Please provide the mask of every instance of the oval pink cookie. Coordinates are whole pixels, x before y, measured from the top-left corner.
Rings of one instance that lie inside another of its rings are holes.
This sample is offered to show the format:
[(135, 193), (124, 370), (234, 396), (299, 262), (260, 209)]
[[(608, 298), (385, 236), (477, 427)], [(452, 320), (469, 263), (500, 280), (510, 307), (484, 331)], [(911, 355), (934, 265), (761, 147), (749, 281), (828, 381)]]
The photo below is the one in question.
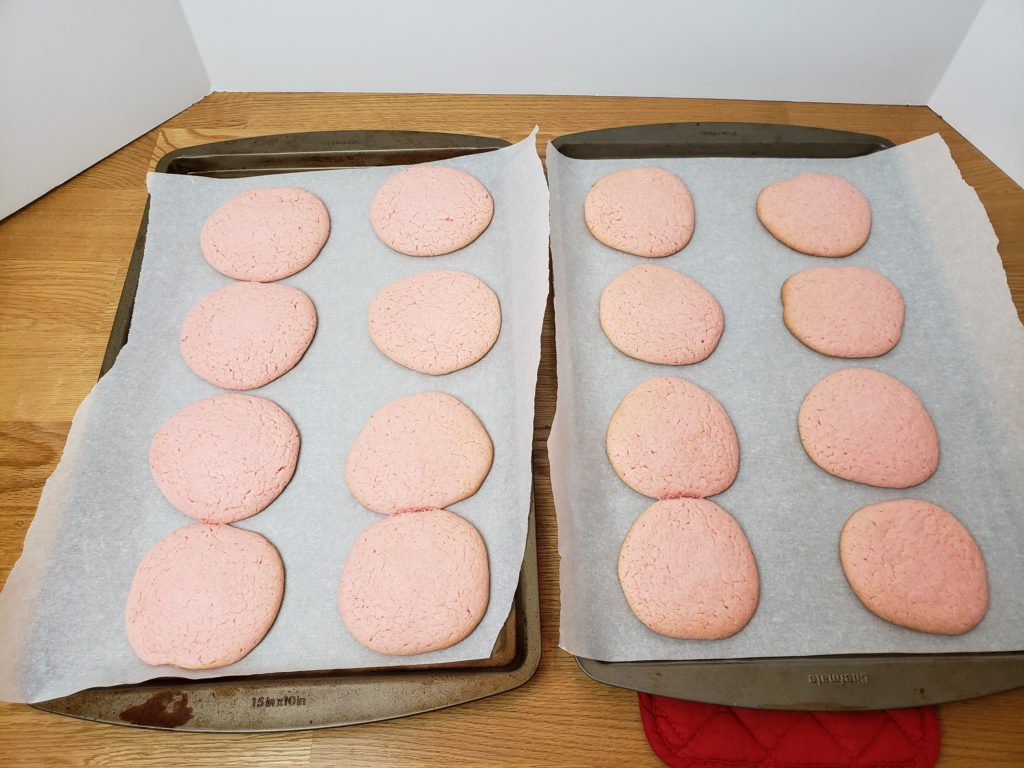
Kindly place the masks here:
[(643, 495), (660, 499), (680, 497), (703, 497), (717, 494), (728, 488), (736, 478), (739, 458), (738, 441), (730, 418), (717, 400), (695, 384), (679, 378), (661, 377), (642, 382), (625, 396), (611, 417), (606, 438), (608, 457), (617, 474), (629, 486)]
[(918, 631), (957, 636), (970, 631), (984, 618), (988, 607), (988, 588), (985, 564), (979, 547), (967, 529), (952, 515), (941, 507), (916, 499), (901, 499), (862, 507), (848, 519), (841, 532), (840, 553), (843, 570), (854, 592), (868, 609), (884, 620)]
[(794, 178), (770, 184), (761, 191), (756, 201), (756, 212), (761, 222), (772, 235), (790, 248), (809, 255), (829, 257), (840, 257), (849, 255), (861, 248), (867, 240), (871, 229), (871, 209), (867, 199), (849, 182), (839, 177), (818, 173), (805, 173)]
[(696, 363), (708, 357), (717, 345), (724, 327), (723, 311), (714, 296), (693, 279), (660, 265), (642, 264), (630, 268), (611, 281), (601, 294), (599, 309), (601, 327), (613, 345), (625, 354), (647, 362), (672, 365)]
[(477, 239), (490, 224), (493, 214), (493, 201), (487, 190), (476, 178), (461, 170), (445, 166), (428, 165), (410, 167), (392, 175), (379, 189), (371, 201), (370, 222), (378, 237), (392, 249), (410, 256), (433, 256), (447, 254), (465, 247)]
[(245, 395), (225, 394), (197, 401), (180, 410), (163, 425), (152, 440), (149, 452), (149, 465), (156, 484), (171, 504), (186, 515), (206, 522), (229, 523), (255, 515), (275, 500), (292, 478), (298, 457), (300, 438), (294, 423), (279, 406), (267, 399)]
[(248, 281), (269, 282), (289, 276), (303, 269), (316, 258), (327, 239), (331, 222), (326, 207), (316, 195), (302, 189), (286, 188), (249, 189), (232, 197), (215, 210), (203, 225), (200, 242), (204, 257), (216, 269), (229, 277)]
[(354, 441), (347, 457), (345, 475), (351, 493), (365, 507), (382, 515), (447, 506), (475, 494), (491, 468), (493, 448), (489, 435), (475, 414), (456, 397), (438, 392), (426, 392), (396, 399), (376, 410)]
[(939, 458), (939, 446), (936, 431), (925, 408), (915, 393), (900, 381), (883, 373), (863, 368), (849, 368), (829, 374), (812, 387), (799, 409), (798, 424), (801, 441), (809, 457), (825, 471), (845, 479), (885, 488), (903, 488), (917, 485), (930, 477), (936, 470)]
[(759, 600), (759, 577), (755, 560), (744, 532), (732, 516), (713, 502), (703, 499), (670, 499), (656, 502), (644, 511), (629, 530), (622, 545), (618, 562), (619, 580), (629, 606), (638, 619), (654, 632), (676, 638), (710, 640), (732, 636), (745, 627), (755, 613)]
[(501, 312), (498, 298), (488, 286), (476, 277), (460, 271), (440, 270), (421, 273), (397, 280), (384, 287), (371, 302), (368, 314), (369, 335), (372, 341), (382, 353), (407, 368), (432, 375), (446, 374), (472, 365), (486, 355), (497, 339), (501, 325)]
[(889, 352), (900, 339), (904, 317), (904, 303), (898, 288), (879, 273), (862, 267), (825, 267), (804, 270), (788, 278), (783, 284), (781, 292), (784, 323), (794, 336), (811, 349), (827, 355), (846, 358), (875, 357)]
[(371, 525), (357, 539), (345, 563), (338, 594), (338, 608), (345, 625), (358, 642), (374, 651), (391, 655), (412, 655), (450, 647), (470, 635), (485, 614), (489, 599), (489, 571), (487, 550), (477, 528), (460, 517), (439, 508), (392, 516)]
[(275, 620), (284, 594), (284, 567), (277, 550), (262, 535), (220, 524), (192, 524), (179, 529), (157, 543), (145, 556), (135, 572), (125, 610), (127, 638), (137, 656), (149, 665), (169, 664), (186, 669), (204, 669), (229, 665), (245, 656), (260, 642)]
[(587, 227), (596, 239), (608, 246), (635, 255), (649, 257), (664, 257), (680, 251), (690, 241), (694, 228), (694, 209), (691, 196), (685, 184), (675, 175), (659, 168), (639, 167), (615, 172), (599, 179), (590, 189), (585, 199), (584, 214)]
[(317, 324), (316, 310), (307, 295), (295, 288), (280, 284), (234, 283), (213, 291), (198, 302), (187, 315), (181, 328), (180, 347), (185, 363), (201, 378), (224, 389), (246, 390), (263, 386), (289, 371), (302, 357), (312, 340)]

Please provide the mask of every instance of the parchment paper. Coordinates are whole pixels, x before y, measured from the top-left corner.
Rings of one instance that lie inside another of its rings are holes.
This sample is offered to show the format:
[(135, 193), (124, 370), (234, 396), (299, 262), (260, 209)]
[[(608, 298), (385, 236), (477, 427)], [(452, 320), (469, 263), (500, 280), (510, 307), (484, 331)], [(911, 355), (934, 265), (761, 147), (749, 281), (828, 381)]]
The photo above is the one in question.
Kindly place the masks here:
[[(886, 652), (956, 652), (1024, 649), (1024, 339), (987, 216), (974, 191), (963, 181), (942, 139), (933, 136), (879, 153), (851, 160), (693, 159), (634, 161), (578, 161), (548, 149), (558, 369), (558, 408), (549, 443), (561, 562), (561, 647), (575, 654), (608, 661), (692, 659)], [(734, 638), (709, 642), (669, 639), (646, 629), (629, 611), (615, 574), (619, 549), (629, 526), (652, 501), (629, 489), (614, 473), (605, 455), (605, 433), (612, 411), (631, 388), (648, 378), (669, 375), (687, 378), (717, 396), (735, 423), (741, 451), (739, 475), (733, 487), (713, 499), (736, 517), (748, 536), (761, 576), (761, 603), (751, 623)], [(610, 171), (649, 164), (677, 173), (691, 189), (696, 211), (695, 234), (683, 252), (654, 261), (694, 277), (716, 296), (724, 309), (725, 331), (716, 352), (693, 366), (660, 366), (627, 358), (609, 343), (598, 325), (598, 298), (605, 285), (628, 267), (649, 261), (604, 247), (589, 234), (583, 219), (583, 200), (592, 183)], [(989, 614), (976, 629), (960, 638), (923, 634), (886, 623), (867, 612), (848, 587), (838, 559), (838, 537), (844, 521), (860, 506), (892, 498), (922, 498), (947, 508), (971, 530), (986, 557), (991, 596)], [(814, 465), (801, 448), (796, 425), (798, 408), (810, 386), (830, 372), (856, 364), (890, 373), (914, 389), (927, 407), (939, 435), (942, 459), (934, 477), (906, 491), (879, 489), (835, 478)], [(839, 264), (868, 266), (889, 277), (905, 295), (906, 319), (902, 340), (894, 350), (877, 360), (847, 361), (816, 354), (791, 336), (782, 322), (781, 283), (800, 269)], [(775, 240), (755, 218), (755, 199), (765, 184), (813, 169), (850, 179), (871, 201), (874, 225), (867, 245), (849, 258), (833, 260), (800, 255)]]
[[(493, 221), (479, 240), (455, 254), (430, 258), (407, 257), (389, 250), (374, 235), (367, 218), (371, 196), (396, 167), (330, 171), (222, 180), (150, 174), (151, 206), (146, 249), (129, 341), (114, 366), (78, 408), (61, 462), (46, 485), (23, 552), (0, 597), (0, 699), (38, 701), (94, 686), (136, 682), (160, 676), (204, 677), (468, 660), (488, 657), (511, 604), (523, 556), (530, 503), (534, 394), (547, 289), (547, 190), (533, 135), (512, 147), (443, 163), (467, 170), (482, 181), (496, 201)], [(318, 258), (302, 272), (281, 282), (303, 289), (318, 307), (318, 330), (307, 354), (291, 372), (253, 393), (274, 400), (293, 417), (302, 439), (298, 468), (290, 485), (268, 509), (236, 525), (264, 534), (280, 551), (286, 568), (285, 598), (276, 622), (260, 645), (239, 663), (216, 670), (189, 673), (169, 667), (149, 667), (136, 658), (124, 637), (124, 605), (136, 566), (153, 543), (191, 521), (162, 498), (149, 473), (147, 455), (150, 439), (163, 422), (186, 404), (221, 391), (191, 373), (178, 352), (179, 327), (186, 313), (204, 294), (231, 281), (208, 266), (198, 249), (201, 224), (222, 201), (248, 187), (290, 186), (306, 188), (321, 197), (331, 214), (331, 236)], [(474, 524), (484, 536), (490, 558), (491, 592), (488, 611), (474, 634), (452, 648), (415, 657), (388, 657), (364, 649), (346, 631), (336, 609), (338, 583), (344, 561), (356, 535), (381, 517), (361, 507), (349, 494), (342, 471), (349, 446), (373, 410), (396, 397), (435, 389), (460, 397), (482, 419), (494, 442), (494, 465), (478, 494), (449, 508)], [(366, 309), (378, 289), (401, 276), (440, 268), (464, 270), (483, 279), (498, 294), (503, 314), (499, 339), (482, 362), (446, 376), (432, 377), (405, 369), (377, 352), (366, 332)]]

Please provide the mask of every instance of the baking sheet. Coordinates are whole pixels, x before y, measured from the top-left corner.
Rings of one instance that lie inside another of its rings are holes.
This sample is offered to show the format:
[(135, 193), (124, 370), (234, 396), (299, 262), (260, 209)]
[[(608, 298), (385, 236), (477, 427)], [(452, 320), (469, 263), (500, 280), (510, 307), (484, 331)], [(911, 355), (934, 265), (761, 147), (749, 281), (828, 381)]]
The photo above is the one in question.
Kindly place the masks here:
[[(731, 159), (574, 160), (548, 148), (558, 372), (558, 407), (548, 445), (561, 553), (561, 647), (574, 654), (604, 661), (673, 660), (865, 653), (938, 653), (1024, 649), (1024, 378), (1024, 335), (1010, 296), (991, 225), (975, 192), (964, 182), (941, 137), (933, 136), (862, 158), (837, 160)], [(630, 489), (614, 473), (605, 455), (605, 431), (613, 410), (628, 391), (647, 378), (668, 375), (689, 379), (715, 395), (733, 419), (740, 442), (740, 470), (734, 486), (712, 499), (734, 515), (748, 535), (761, 575), (761, 601), (753, 620), (739, 635), (720, 641), (688, 641), (662, 637), (645, 628), (630, 612), (616, 578), (618, 552), (628, 528), (652, 501)], [(922, 634), (881, 621), (867, 611), (848, 587), (838, 559), (838, 535), (847, 517), (862, 506), (888, 499), (917, 497), (946, 507), (969, 527), (985, 555), (990, 583), (990, 610), (979, 627), (961, 638)], [(815, 466), (801, 449), (795, 414), (807, 390), (828, 372), (860, 365), (892, 374), (918, 392), (936, 425), (942, 451), (936, 475), (914, 489), (876, 489), (834, 477)], [(718, 348), (707, 360), (692, 366), (658, 366), (629, 358), (612, 347), (598, 325), (598, 298), (606, 283), (632, 265), (657, 262), (696, 278), (717, 297), (725, 313), (725, 330)], [(848, 361), (822, 356), (803, 346), (784, 328), (780, 295), (782, 281), (801, 269), (839, 264), (869, 266), (890, 278), (902, 290), (907, 307), (903, 338), (894, 350), (878, 359)], [(613, 170), (648, 164), (678, 173), (692, 192), (696, 211), (695, 235), (683, 252), (650, 262), (603, 246), (588, 233), (582, 214), (586, 192), (597, 179)], [(850, 179), (871, 201), (874, 224), (869, 242), (857, 253), (839, 261), (800, 255), (778, 242), (757, 221), (753, 204), (765, 184), (813, 169)]]
[[(535, 133), (512, 147), (443, 162), (479, 177), (495, 199), (495, 215), (487, 231), (469, 247), (444, 257), (416, 258), (394, 253), (377, 239), (368, 221), (369, 199), (396, 167), (326, 171), (226, 180), (158, 174), (148, 176), (151, 204), (146, 249), (128, 344), (77, 411), (61, 463), (46, 484), (21, 557), (0, 596), (0, 700), (39, 701), (95, 686), (137, 682), (166, 675), (192, 678), (449, 662), (487, 658), (510, 609), (523, 557), (530, 505), (534, 394), (547, 289), (548, 191), (535, 147)], [(213, 289), (232, 282), (206, 265), (198, 246), (201, 223), (222, 201), (246, 188), (290, 185), (303, 187), (322, 197), (331, 215), (331, 235), (319, 257), (301, 273), (281, 281), (306, 291), (318, 309), (318, 332), (304, 358), (291, 372), (252, 393), (272, 399), (290, 413), (303, 438), (298, 467), (291, 483), (267, 510), (235, 525), (264, 534), (280, 551), (286, 568), (285, 596), (276, 622), (261, 644), (237, 664), (198, 673), (145, 665), (132, 652), (124, 636), (124, 604), (136, 566), (152, 544), (190, 520), (162, 498), (149, 473), (147, 455), (150, 438), (167, 418), (192, 401), (221, 392), (188, 371), (177, 348), (180, 323), (193, 304)], [(477, 495), (448, 507), (477, 526), (487, 544), (491, 570), (491, 595), (487, 613), (473, 635), (452, 648), (413, 657), (389, 657), (364, 649), (345, 630), (335, 606), (344, 559), (358, 534), (381, 517), (363, 508), (349, 494), (342, 471), (349, 446), (373, 410), (396, 397), (431, 390), (445, 391), (461, 399), (480, 416), (494, 443), (494, 466)], [(482, 278), (498, 295), (503, 312), (500, 337), (487, 356), (475, 365), (440, 378), (409, 371), (386, 358), (369, 342), (365, 310), (378, 289), (401, 276), (441, 268), (463, 270)]]

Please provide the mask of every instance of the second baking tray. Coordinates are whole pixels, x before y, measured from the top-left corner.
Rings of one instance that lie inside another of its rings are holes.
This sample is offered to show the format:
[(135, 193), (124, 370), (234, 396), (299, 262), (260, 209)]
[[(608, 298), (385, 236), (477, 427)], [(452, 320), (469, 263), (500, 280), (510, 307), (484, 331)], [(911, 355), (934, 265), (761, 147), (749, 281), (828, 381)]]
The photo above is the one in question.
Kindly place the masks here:
[[(531, 504), (525, 553), (512, 607), (489, 658), (474, 662), (193, 680), (166, 677), (139, 684), (90, 689), (33, 705), (40, 709), (90, 720), (126, 725), (193, 731), (273, 731), (326, 727), (388, 719), (446, 707), (507, 691), (526, 683), (539, 665), (541, 644), (534, 513)], [(495, 138), (427, 132), (386, 131), (335, 131), (262, 136), (178, 149), (162, 157), (155, 172), (224, 178), (434, 161), (501, 148), (509, 143)], [(128, 336), (145, 246), (149, 207), (147, 203), (100, 372), (101, 377), (112, 367)]]
[[(660, 695), (728, 705), (779, 709), (846, 710), (906, 707), (964, 699), (1024, 686), (1024, 653), (844, 655), (681, 661), (605, 662), (577, 656), (577, 662), (586, 674), (599, 682)], [(721, 157), (848, 158), (866, 155), (894, 146), (893, 142), (877, 136), (801, 126), (737, 123), (689, 123), (630, 126), (584, 132), (557, 137), (551, 144), (562, 154), (575, 159), (632, 159), (694, 157)]]

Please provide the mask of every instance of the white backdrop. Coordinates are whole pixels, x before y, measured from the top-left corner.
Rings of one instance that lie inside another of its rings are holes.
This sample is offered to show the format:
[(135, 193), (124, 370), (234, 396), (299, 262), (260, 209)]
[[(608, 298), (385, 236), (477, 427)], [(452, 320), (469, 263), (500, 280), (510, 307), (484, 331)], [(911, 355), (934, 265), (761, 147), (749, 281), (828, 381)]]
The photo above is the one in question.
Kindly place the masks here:
[(397, 0), (379, 4), (315, 0), (145, 0), (0, 0), (0, 215), (1, 219), (214, 90), (441, 92), (640, 95), (930, 105), (1022, 185), (1024, 180), (1024, 0), (632, 0), (612, 13), (600, 0), (524, 0), (515, 6), (486, 0)]
[(987, 155), (1020, 185), (1024, 186), (1024, 0), (987, 0), (928, 103), (938, 113)]
[(471, 0), (336, 2), (332, 0), (249, 0), (245, 5), (225, 0), (181, 0), (215, 90), (238, 91), (344, 91), (579, 94), (733, 98), (904, 104), (926, 104), (983, 1), (977, 0), (635, 0), (617, 4), (595, 0), (522, 0), (517, 3)]
[(169, 0), (0, 0), (0, 218), (4, 217), (210, 93), (210, 84), (178, 1)]

